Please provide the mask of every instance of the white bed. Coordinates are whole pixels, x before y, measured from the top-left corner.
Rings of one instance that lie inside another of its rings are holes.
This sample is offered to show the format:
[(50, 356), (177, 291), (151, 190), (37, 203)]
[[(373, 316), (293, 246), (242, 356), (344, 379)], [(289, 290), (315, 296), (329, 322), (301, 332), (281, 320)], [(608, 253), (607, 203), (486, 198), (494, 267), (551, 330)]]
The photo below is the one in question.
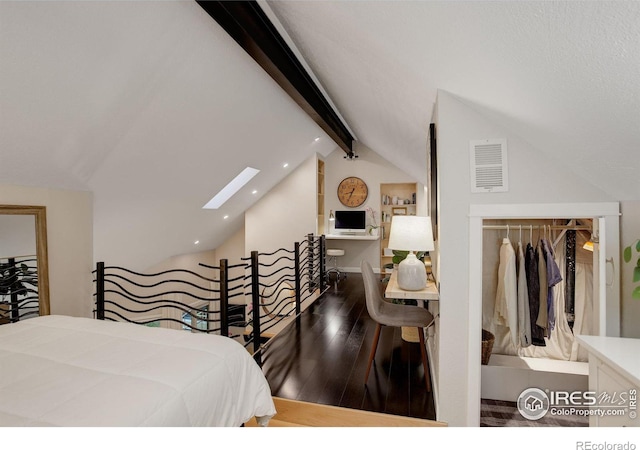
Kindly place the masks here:
[(75, 427), (86, 426), (141, 427), (164, 426), (240, 426), (254, 416), (265, 426), (276, 412), (269, 386), (260, 368), (242, 345), (227, 337), (182, 331), (146, 327), (132, 324), (62, 316), (44, 316), (0, 326), (0, 426), (52, 426)]

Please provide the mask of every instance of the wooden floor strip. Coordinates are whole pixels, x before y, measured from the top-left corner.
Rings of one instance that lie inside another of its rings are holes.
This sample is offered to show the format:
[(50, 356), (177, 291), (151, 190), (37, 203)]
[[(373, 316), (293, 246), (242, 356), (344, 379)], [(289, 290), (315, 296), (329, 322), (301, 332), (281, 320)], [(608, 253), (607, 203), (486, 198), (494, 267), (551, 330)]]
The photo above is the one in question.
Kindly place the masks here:
[[(276, 416), (269, 423), (269, 427), (404, 427), (445, 427), (446, 423), (430, 420), (353, 409), (280, 398), (275, 397), (274, 401), (277, 412)], [(244, 425), (252, 428), (258, 426), (254, 418)]]

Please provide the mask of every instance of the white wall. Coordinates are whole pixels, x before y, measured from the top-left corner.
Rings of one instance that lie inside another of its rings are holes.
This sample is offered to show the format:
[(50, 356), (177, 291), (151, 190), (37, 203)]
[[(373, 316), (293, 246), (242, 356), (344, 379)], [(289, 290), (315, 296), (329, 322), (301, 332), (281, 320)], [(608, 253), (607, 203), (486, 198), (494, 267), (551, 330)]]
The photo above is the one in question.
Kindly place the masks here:
[(620, 266), (621, 274), (621, 337), (640, 338), (640, 299), (632, 297), (633, 290), (640, 287), (640, 282), (634, 282), (634, 270), (637, 265), (640, 254), (636, 249), (636, 244), (640, 238), (640, 201), (627, 201), (621, 203), (621, 245), (622, 249), (631, 246), (631, 259), (627, 264), (622, 257)]
[(175, 255), (147, 269), (144, 273), (158, 273), (166, 270), (181, 269), (192, 271), (197, 273), (201, 273), (209, 278), (213, 278), (213, 276), (207, 273), (207, 269), (199, 265), (201, 262), (208, 265), (217, 266), (219, 262), (216, 258), (216, 252), (213, 250), (208, 250), (206, 251), (196, 252), (188, 254), (179, 255)]
[(280, 248), (293, 249), (293, 243), (303, 241), (307, 234), (316, 232), (316, 207), (317, 203), (316, 186), (316, 156), (314, 155), (296, 168), (291, 168), (292, 172), (266, 194), (255, 204), (245, 212), (245, 252), (257, 251), (262, 252), (270, 252)]
[[(468, 342), (469, 338), (469, 325), (467, 315), (469, 308), (469, 273), (480, 273), (482, 267), (469, 267), (469, 208), (471, 204), (508, 204), (590, 202), (611, 201), (610, 197), (573, 173), (570, 168), (558, 166), (554, 161), (539, 158), (540, 153), (514, 134), (494, 123), (450, 93), (439, 91), (437, 105), (438, 167), (439, 193), (439, 261), (440, 297), (439, 350), (440, 360), (438, 377), (439, 383), (439, 419), (447, 422), (452, 426), (466, 426), (477, 412), (469, 410), (468, 387), (470, 374)], [(508, 147), (509, 191), (504, 193), (470, 194), (470, 175), (469, 140), (506, 137)]]
[(46, 210), (50, 284), (50, 300), (51, 314), (91, 317), (93, 306), (93, 246), (92, 193), (84, 191), (56, 190), (9, 185), (0, 185), (0, 204), (17, 205), (45, 206)]
[[(351, 209), (341, 204), (337, 196), (337, 189), (340, 182), (346, 177), (355, 176), (364, 180), (368, 187), (368, 197), (364, 204), (356, 209), (360, 210), (370, 207), (376, 212), (376, 219), (380, 224), (380, 183), (391, 183), (417, 182), (416, 180), (362, 144), (358, 143), (355, 149), (359, 157), (353, 161), (344, 159), (345, 153), (339, 148), (325, 158), (325, 226), (326, 234), (333, 232), (328, 220), (330, 210), (344, 210)], [(362, 260), (368, 260), (376, 272), (380, 268), (380, 241), (363, 241), (327, 240), (327, 247), (345, 249), (345, 255), (339, 259), (339, 267), (344, 271), (360, 272), (360, 265)], [(417, 197), (418, 206), (417, 215), (426, 215), (427, 208), (425, 197), (424, 186), (418, 182)]]
[(245, 257), (245, 229), (244, 226), (237, 231), (223, 244), (217, 248), (215, 250), (216, 265), (218, 265), (220, 259), (228, 259), (230, 264), (237, 264), (241, 262), (241, 258)]

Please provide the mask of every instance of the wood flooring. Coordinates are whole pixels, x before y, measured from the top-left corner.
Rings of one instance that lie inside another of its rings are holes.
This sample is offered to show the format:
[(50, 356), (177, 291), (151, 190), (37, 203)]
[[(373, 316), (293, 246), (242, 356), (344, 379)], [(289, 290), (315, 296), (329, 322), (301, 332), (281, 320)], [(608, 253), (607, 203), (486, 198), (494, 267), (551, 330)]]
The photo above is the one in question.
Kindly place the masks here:
[[(447, 425), (441, 422), (380, 413), (339, 407), (279, 398), (275, 397), (274, 402), (277, 413), (269, 422), (268, 427), (443, 427)], [(257, 420), (253, 418), (244, 425), (250, 427), (258, 427)]]
[[(342, 279), (319, 298), (293, 323), (269, 341), (263, 355), (263, 370), (270, 385), (273, 397), (422, 419), (436, 420), (432, 393), (426, 392), (419, 344), (406, 342), (401, 339), (401, 328), (383, 327), (375, 361), (367, 385), (363, 381), (376, 324), (370, 317), (366, 309), (362, 275), (350, 272), (346, 279)], [(385, 289), (381, 282), (380, 289)]]

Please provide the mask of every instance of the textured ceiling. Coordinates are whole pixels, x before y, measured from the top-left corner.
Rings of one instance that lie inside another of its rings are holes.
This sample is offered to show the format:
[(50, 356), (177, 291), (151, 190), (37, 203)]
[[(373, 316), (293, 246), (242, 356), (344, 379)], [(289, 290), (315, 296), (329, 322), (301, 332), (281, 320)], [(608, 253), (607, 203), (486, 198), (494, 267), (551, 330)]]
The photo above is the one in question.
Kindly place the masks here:
[[(286, 174), (281, 165), (286, 160), (292, 169), (317, 151), (325, 155), (337, 147), (324, 133), (194, 1), (149, 1), (17, 2), (0, 1), (0, 183), (89, 190), (95, 194), (95, 257), (118, 264), (124, 254), (131, 267), (145, 267), (171, 255), (194, 251), (193, 240), (203, 242), (197, 250), (216, 247), (242, 224), (243, 212)], [(564, 164), (616, 199), (640, 199), (638, 176), (640, 137), (640, 2), (418, 1), (279, 1), (267, 2), (358, 140), (419, 180), (426, 181), (427, 134), (439, 88), (448, 91), (524, 139), (553, 164)], [(201, 206), (247, 164), (262, 170), (253, 183), (218, 211), (202, 211)]]
[(268, 3), (359, 139), (365, 144), (417, 178), (424, 180), (428, 129), (438, 89), (448, 91), (530, 143), (551, 164), (564, 164), (616, 199), (640, 198), (640, 186), (638, 182), (640, 139), (640, 2), (514, 1), (297, 1), (277, 0)]

